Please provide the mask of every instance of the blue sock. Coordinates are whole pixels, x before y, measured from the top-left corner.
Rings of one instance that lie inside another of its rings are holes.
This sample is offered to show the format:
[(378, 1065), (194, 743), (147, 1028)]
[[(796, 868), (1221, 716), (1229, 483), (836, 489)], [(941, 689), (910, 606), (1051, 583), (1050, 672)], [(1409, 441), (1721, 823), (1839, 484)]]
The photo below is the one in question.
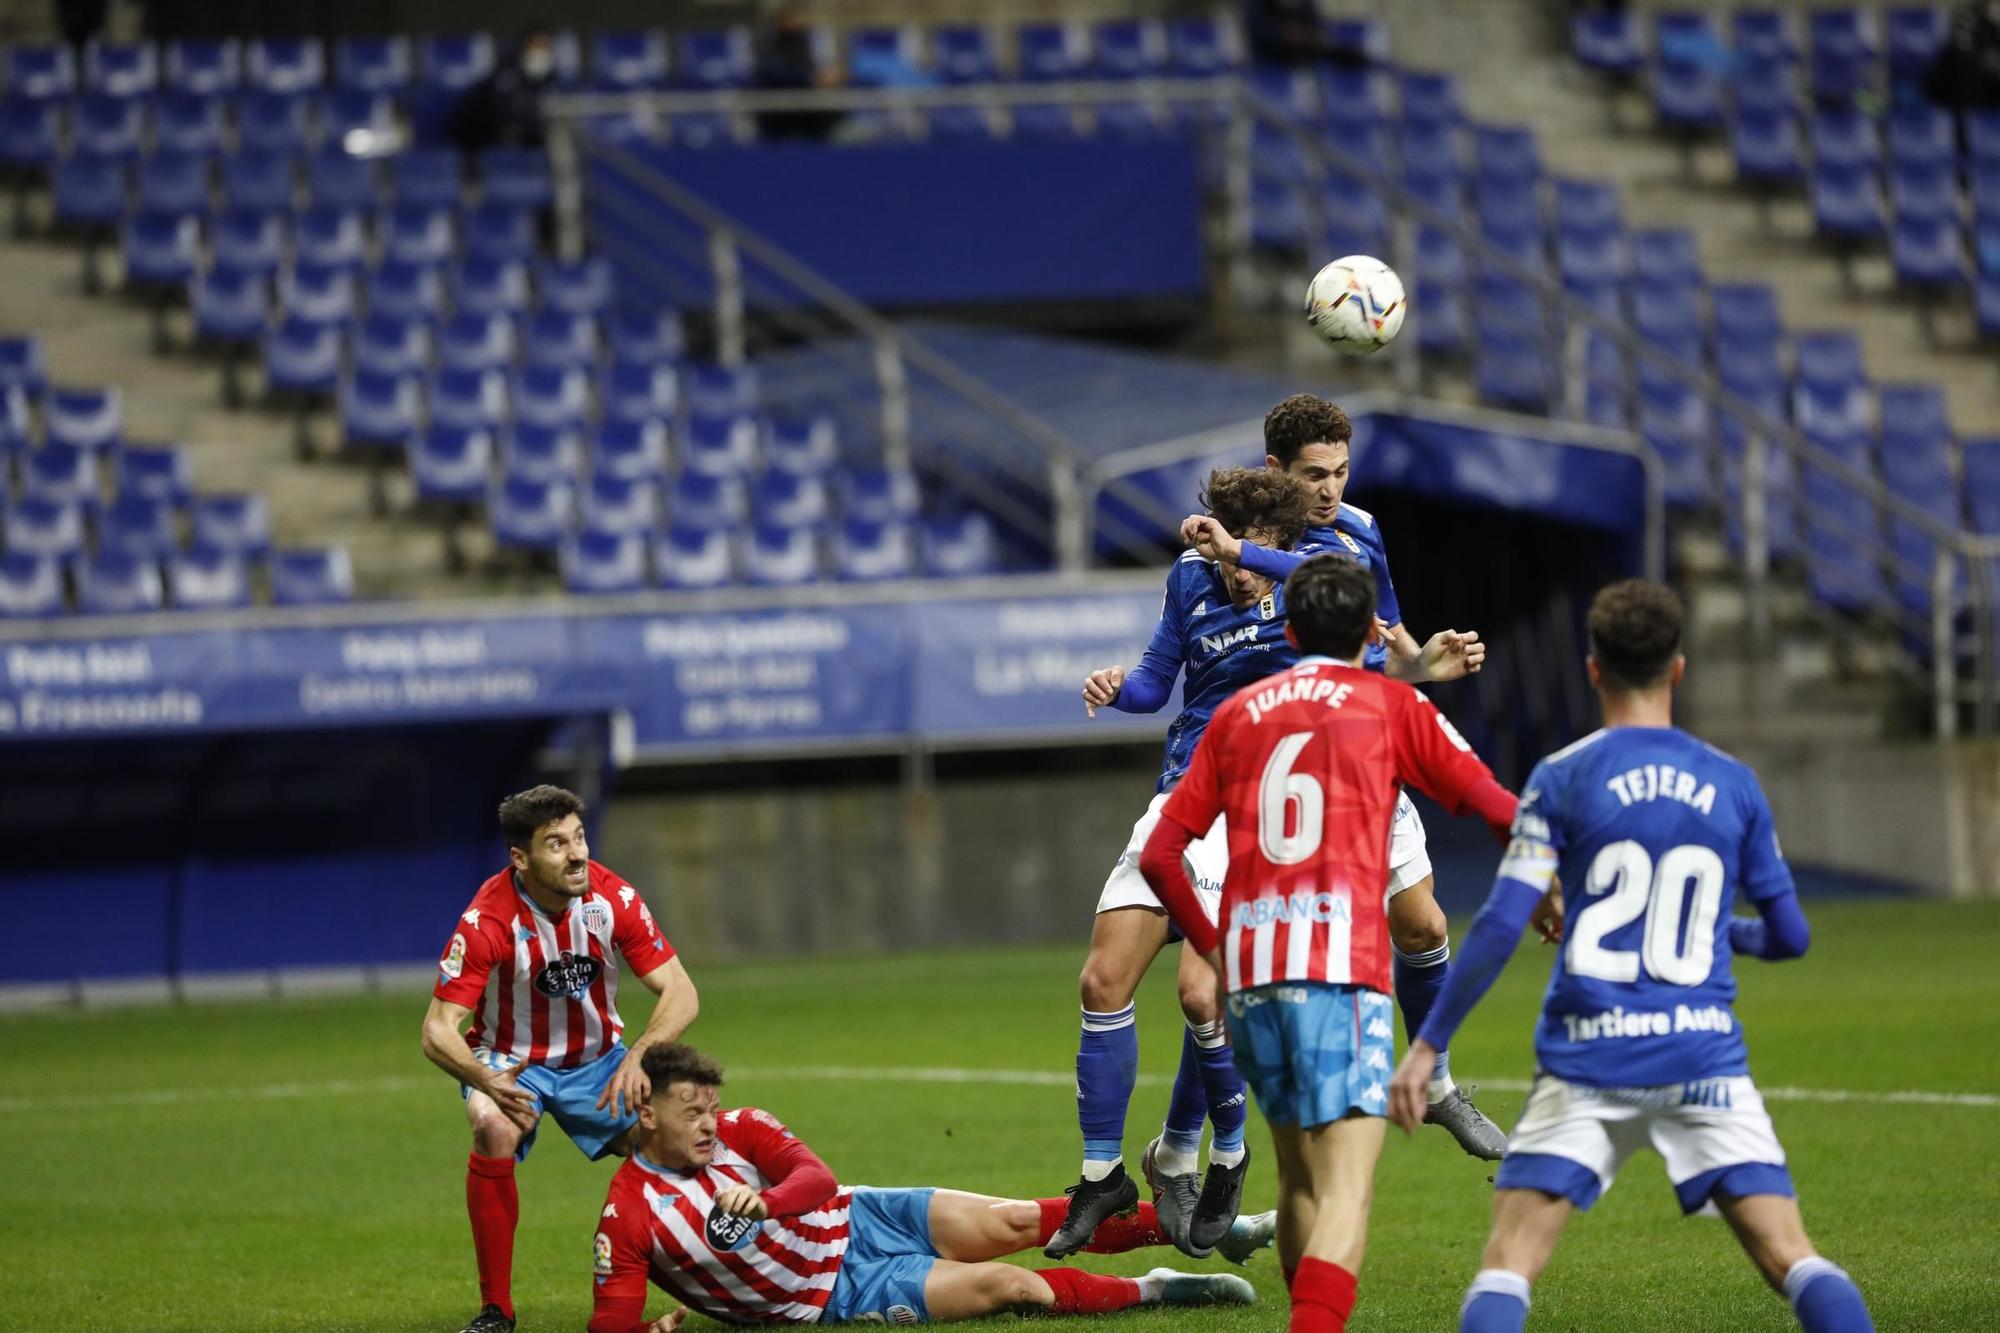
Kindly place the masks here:
[(1135, 1005), (1110, 1013), (1082, 1010), (1082, 1030), (1076, 1064), (1078, 1116), (1084, 1142), (1087, 1174), (1091, 1163), (1112, 1163), (1120, 1160), (1127, 1109), (1136, 1083), (1138, 1056)]
[[(1394, 951), (1393, 983), (1397, 1002), (1404, 1021), (1407, 1036), (1413, 1041), (1444, 986), (1448, 972), (1449, 942), (1422, 954), (1408, 955), (1399, 950)], [(1448, 1054), (1440, 1051), (1432, 1078), (1445, 1079), (1449, 1077)]]
[(1805, 1333), (1873, 1333), (1874, 1325), (1861, 1294), (1845, 1270), (1822, 1258), (1814, 1257), (1796, 1263), (1785, 1276), (1784, 1291)]
[(1208, 1115), (1208, 1104), (1198, 1052), (1192, 1031), (1184, 1029), (1183, 1049), (1162, 1134), (1163, 1146), (1182, 1154), (1195, 1155), (1200, 1151), (1204, 1125)]
[(1529, 1283), (1523, 1276), (1508, 1270), (1489, 1269), (1480, 1271), (1468, 1289), (1461, 1311), (1458, 1333), (1523, 1333), (1531, 1302)]
[(1208, 1117), (1215, 1130), (1210, 1152), (1212, 1163), (1220, 1153), (1225, 1164), (1234, 1165), (1244, 1147), (1244, 1135), (1247, 1116), (1247, 1089), (1235, 1065), (1223, 1022), (1219, 1019), (1190, 1032), (1199, 1060)]

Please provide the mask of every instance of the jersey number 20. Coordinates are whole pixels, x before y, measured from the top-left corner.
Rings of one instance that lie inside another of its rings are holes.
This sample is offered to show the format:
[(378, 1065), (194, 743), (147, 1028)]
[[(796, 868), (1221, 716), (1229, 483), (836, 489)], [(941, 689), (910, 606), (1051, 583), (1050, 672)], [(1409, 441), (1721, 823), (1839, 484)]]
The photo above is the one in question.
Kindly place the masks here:
[[(1571, 929), (1567, 963), (1570, 973), (1615, 983), (1637, 981), (1642, 962), (1647, 975), (1669, 984), (1694, 987), (1708, 979), (1713, 963), (1716, 918), (1719, 910), (1725, 870), (1719, 854), (1700, 844), (1676, 845), (1661, 856), (1656, 866), (1642, 844), (1628, 840), (1606, 845), (1592, 861), (1585, 887), (1592, 900), (1578, 912)], [(1641, 951), (1606, 949), (1602, 942), (1606, 936), (1642, 915), (1646, 917)]]

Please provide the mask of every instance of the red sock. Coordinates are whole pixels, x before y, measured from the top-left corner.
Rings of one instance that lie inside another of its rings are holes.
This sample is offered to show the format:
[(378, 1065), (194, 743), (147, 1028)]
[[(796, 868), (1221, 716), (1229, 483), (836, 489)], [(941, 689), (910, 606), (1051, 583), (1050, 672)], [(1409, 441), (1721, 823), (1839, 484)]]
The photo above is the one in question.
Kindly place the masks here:
[(1289, 1333), (1343, 1333), (1356, 1300), (1356, 1276), (1345, 1269), (1328, 1261), (1307, 1257), (1302, 1259), (1290, 1284), (1292, 1305)]
[(511, 1318), (515, 1315), (511, 1300), (511, 1268), (515, 1231), (520, 1211), (515, 1176), (515, 1160), (510, 1156), (494, 1158), (473, 1153), (469, 1157), (466, 1184), (466, 1202), (472, 1228), (482, 1305), (496, 1305)]
[[(1120, 1253), (1139, 1248), (1168, 1245), (1172, 1241), (1160, 1230), (1154, 1204), (1141, 1201), (1134, 1217), (1113, 1216), (1101, 1222), (1084, 1252), (1108, 1254)], [(1066, 1218), (1069, 1202), (1067, 1198), (1036, 1200), (1041, 1211), (1040, 1234), (1036, 1245), (1046, 1245)]]
[(1058, 1315), (1107, 1313), (1125, 1309), (1140, 1303), (1142, 1298), (1139, 1284), (1132, 1279), (1096, 1274), (1072, 1268), (1034, 1270), (1052, 1289), (1056, 1300), (1047, 1313)]

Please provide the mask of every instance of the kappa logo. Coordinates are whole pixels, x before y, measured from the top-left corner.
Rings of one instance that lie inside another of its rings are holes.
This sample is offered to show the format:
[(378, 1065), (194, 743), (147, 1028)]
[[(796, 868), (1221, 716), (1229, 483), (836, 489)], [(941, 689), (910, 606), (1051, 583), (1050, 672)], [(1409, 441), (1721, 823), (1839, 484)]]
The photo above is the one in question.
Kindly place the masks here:
[(607, 1218), (614, 1218), (618, 1216), (615, 1202), (608, 1202), (600, 1216)]
[(629, 884), (620, 888), (618, 894), (621, 902), (624, 906), (629, 907), (637, 893)]
[(704, 1225), (704, 1238), (712, 1249), (719, 1251), (733, 1251), (746, 1245), (759, 1226), (757, 1221), (748, 1217), (711, 1211)]
[(440, 965), (440, 971), (449, 978), (456, 979), (462, 975), (467, 949), (467, 942), (463, 934), (455, 933), (451, 940), (447, 953)]
[(533, 985), (540, 994), (552, 997), (579, 995), (590, 987), (603, 972), (602, 962), (591, 955), (579, 955), (565, 950), (558, 958), (547, 963), (534, 977)]
[(1365, 1029), (1367, 1036), (1373, 1039), (1382, 1040), (1389, 1040), (1392, 1036), (1391, 1030), (1386, 1022), (1378, 1017), (1369, 1021)]
[(1378, 1048), (1370, 1051), (1366, 1058), (1366, 1065), (1370, 1070), (1385, 1071), (1389, 1068), (1387, 1058), (1383, 1051)]
[(480, 916), (480, 910), (476, 908), (471, 908), (464, 913), (462, 919), (467, 924), (477, 928)]

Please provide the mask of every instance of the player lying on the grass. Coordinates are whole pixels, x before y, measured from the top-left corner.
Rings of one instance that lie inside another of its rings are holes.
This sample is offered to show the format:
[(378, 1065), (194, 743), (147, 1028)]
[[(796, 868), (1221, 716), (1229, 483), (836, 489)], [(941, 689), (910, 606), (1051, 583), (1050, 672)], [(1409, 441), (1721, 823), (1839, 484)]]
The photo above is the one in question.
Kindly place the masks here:
[[(1761, 788), (1749, 767), (1672, 726), (1672, 695), (1684, 672), (1681, 604), (1665, 586), (1632, 579), (1600, 590), (1590, 609), (1588, 671), (1603, 706), (1604, 728), (1543, 760), (1530, 777), (1500, 873), (1461, 950), (1453, 976), (1392, 1082), (1391, 1114), (1407, 1130), (1419, 1119), (1429, 1063), (1501, 971), (1538, 899), (1557, 881), (1569, 901), (1567, 943), (1556, 959), (1535, 1044), (1539, 1073), (1497, 1175), (1492, 1232), (1462, 1311), (1462, 1333), (1519, 1333), (1527, 1320), (1531, 1284), (1548, 1261), (1572, 1210), (1590, 1208), (1634, 1150), (1649, 1143), (1662, 1155), (1683, 1212), (1719, 1209), (1765, 1280), (1788, 1297), (1802, 1326), (1813, 1333), (1856, 1333), (1873, 1327), (1860, 1293), (1843, 1270), (1817, 1255), (1803, 1227), (1785, 1157), (1749, 1072), (1747, 1049), (1733, 1010), (1732, 952), (1775, 961), (1802, 956), (1810, 938)], [(1733, 916), (1739, 888), (1758, 916)]]
[[(652, 1092), (641, 1104), (637, 1150), (613, 1177), (594, 1242), (595, 1299), (589, 1333), (664, 1333), (679, 1326), (687, 1309), (677, 1309), (648, 1324), (644, 1316), (648, 1279), (691, 1307), (730, 1323), (910, 1323), (964, 1319), (1006, 1311), (1093, 1315), (1135, 1306), (1251, 1303), (1255, 1293), (1247, 1281), (1230, 1274), (1183, 1274), (1159, 1268), (1136, 1280), (1063, 1268), (1032, 1271), (994, 1260), (1045, 1243), (1065, 1211), (1065, 1200), (1011, 1201), (944, 1189), (843, 1187), (810, 1149), (763, 1109), (718, 1107), (723, 1071), (715, 1061), (689, 1046), (651, 1048), (642, 1059)], [(1167, 1242), (1149, 1205), (1101, 1227), (1091, 1249), (1109, 1254)], [(1269, 1213), (1238, 1220), (1220, 1248), (1238, 1263), (1269, 1244), (1276, 1223)]]
[[(1278, 1244), (1292, 1298), (1292, 1333), (1339, 1333), (1354, 1306), (1393, 1051), (1389, 930), (1383, 899), (1392, 820), (1401, 784), (1410, 783), (1455, 814), (1478, 814), (1503, 839), (1517, 804), (1432, 704), (1411, 687), (1362, 667), (1376, 604), (1376, 583), (1366, 567), (1330, 553), (1307, 561), (1287, 582), (1290, 635), (1304, 656), (1294, 668), (1239, 691), (1219, 709), (1142, 853), (1139, 867), (1180, 928), (1223, 977), (1232, 1051), (1271, 1128), (1279, 1175)], [(1183, 869), (1184, 848), (1225, 813), (1230, 855), (1218, 918), (1214, 924)]]
[[(1183, 525), (1182, 539), (1209, 559), (1282, 581), (1308, 557), (1330, 551), (1351, 555), (1373, 571), (1378, 587), (1376, 638), (1367, 649), (1365, 666), (1411, 683), (1456, 680), (1480, 671), (1487, 650), (1476, 631), (1443, 630), (1421, 645), (1404, 625), (1379, 526), (1372, 515), (1342, 500), (1350, 473), (1351, 422), (1337, 405), (1309, 394), (1298, 394), (1279, 403), (1265, 419), (1266, 466), (1287, 472), (1306, 484), (1310, 501), (1308, 528), (1289, 551), (1227, 531), (1207, 516), (1191, 515)], [(1435, 900), (1435, 885), (1420, 815), (1406, 793), (1397, 801), (1389, 863), (1389, 916), (1395, 993), (1407, 1034), (1414, 1039), (1447, 976), (1450, 953), (1447, 920)], [(1452, 1080), (1447, 1052), (1439, 1052), (1426, 1121), (1442, 1126), (1473, 1156), (1496, 1161), (1504, 1150), (1505, 1136)]]
[[(1137, 870), (1137, 857), (1215, 708), (1241, 685), (1289, 665), (1296, 653), (1285, 639), (1282, 591), (1270, 580), (1239, 569), (1221, 569), (1189, 551), (1170, 570), (1160, 621), (1141, 660), (1129, 673), (1115, 667), (1093, 672), (1081, 691), (1089, 713), (1105, 706), (1134, 714), (1158, 711), (1184, 671), (1183, 709), (1170, 726), (1157, 791), (1102, 888), (1081, 980), (1082, 1028), (1076, 1064), (1077, 1105), (1085, 1155), (1066, 1221), (1045, 1249), (1055, 1259), (1085, 1247), (1100, 1221), (1132, 1206), (1140, 1194), (1121, 1163), (1125, 1122), (1137, 1075), (1138, 1047), (1134, 998), (1148, 967), (1172, 937), (1165, 913)], [(1184, 1252), (1202, 1258), (1216, 1245), (1238, 1212), (1248, 1156), (1243, 1137), (1248, 1098), (1226, 1047), (1213, 976), (1198, 954), (1181, 951), (1178, 989), (1187, 1027), (1166, 1125), (1146, 1151), (1147, 1170), (1167, 1232)], [(1287, 548), (1303, 531), (1308, 499), (1299, 481), (1254, 467), (1212, 472), (1202, 499), (1225, 531)], [(1218, 827), (1188, 848), (1190, 873), (1205, 896), (1219, 893), (1227, 847)], [(1206, 1180), (1196, 1173), (1204, 1118), (1215, 1124)]]
[[(514, 1164), (528, 1155), (545, 1111), (590, 1159), (628, 1152), (638, 1109), (650, 1091), (641, 1058), (649, 1047), (677, 1039), (697, 1014), (696, 989), (638, 893), (609, 869), (590, 859), (578, 796), (546, 784), (508, 797), (498, 809), (512, 864), (480, 886), (445, 950), (422, 1032), (423, 1053), (460, 1083), (473, 1140), (465, 1186), (483, 1307), (463, 1333), (505, 1333), (515, 1327), (510, 1278), (519, 1206)], [(622, 1043), (614, 949), (658, 998), (645, 1029), (628, 1050)]]

